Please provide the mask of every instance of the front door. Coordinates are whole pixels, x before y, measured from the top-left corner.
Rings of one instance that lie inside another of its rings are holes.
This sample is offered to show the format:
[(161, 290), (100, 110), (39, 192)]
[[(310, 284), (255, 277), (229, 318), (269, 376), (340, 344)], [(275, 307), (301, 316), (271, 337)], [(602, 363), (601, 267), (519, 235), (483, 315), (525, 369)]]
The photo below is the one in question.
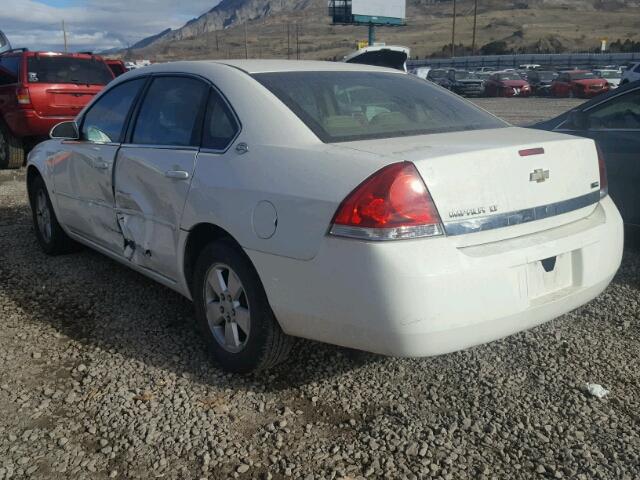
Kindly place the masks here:
[(58, 214), (62, 223), (73, 232), (114, 252), (120, 252), (123, 239), (116, 222), (112, 178), (115, 159), (122, 140), (128, 115), (146, 79), (139, 78), (116, 86), (108, 91), (93, 104), (81, 120), (80, 141), (62, 141), (61, 149), (52, 161), (54, 176), (55, 196), (58, 208)]
[(623, 93), (599, 105), (594, 106), (585, 111), (588, 121), (588, 130), (575, 133), (594, 139), (603, 153), (607, 169), (609, 184), (609, 192), (620, 212), (625, 223), (640, 226), (640, 87)]
[(117, 223), (124, 237), (123, 255), (130, 260), (140, 266), (160, 274), (171, 280), (177, 280), (177, 246), (181, 216), (190, 186), (200, 142), (201, 129), (209, 87), (206, 83), (199, 79), (182, 76), (155, 76), (143, 99), (131, 133), (130, 141), (119, 150), (115, 172), (115, 198)]

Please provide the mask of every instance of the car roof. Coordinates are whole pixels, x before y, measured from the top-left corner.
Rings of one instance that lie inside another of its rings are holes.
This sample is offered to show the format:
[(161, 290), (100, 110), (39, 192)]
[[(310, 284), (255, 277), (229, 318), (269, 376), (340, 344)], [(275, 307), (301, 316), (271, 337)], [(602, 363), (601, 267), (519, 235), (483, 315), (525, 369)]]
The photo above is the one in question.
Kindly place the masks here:
[(197, 61), (225, 65), (242, 70), (250, 74), (280, 72), (307, 72), (330, 71), (371, 71), (404, 73), (394, 69), (358, 64), (353, 64), (342, 62), (295, 60), (270, 60), (250, 59), (248, 60), (231, 60)]

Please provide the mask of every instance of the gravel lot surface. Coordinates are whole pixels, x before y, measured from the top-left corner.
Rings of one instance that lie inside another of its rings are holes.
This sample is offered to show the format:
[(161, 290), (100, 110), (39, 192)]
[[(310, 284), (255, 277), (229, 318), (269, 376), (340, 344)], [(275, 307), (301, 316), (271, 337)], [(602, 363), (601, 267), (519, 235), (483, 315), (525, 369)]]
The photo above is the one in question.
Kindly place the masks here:
[[(640, 253), (628, 249), (621, 269), (610, 288), (591, 304), (539, 328), (472, 350), (430, 359), (406, 360), (379, 357), (301, 340), (288, 363), (266, 374), (245, 377), (225, 375), (206, 358), (204, 346), (193, 329), (191, 304), (174, 293), (90, 250), (54, 258), (43, 255), (35, 242), (25, 197), (24, 171), (0, 173), (0, 478), (89, 479), (116, 478), (218, 479), (237, 478), (360, 478), (519, 479), (523, 478), (640, 479)], [(511, 118), (546, 118), (564, 110), (546, 100), (478, 100), (479, 104)], [(586, 393), (586, 383), (599, 383), (611, 392), (601, 400)]]

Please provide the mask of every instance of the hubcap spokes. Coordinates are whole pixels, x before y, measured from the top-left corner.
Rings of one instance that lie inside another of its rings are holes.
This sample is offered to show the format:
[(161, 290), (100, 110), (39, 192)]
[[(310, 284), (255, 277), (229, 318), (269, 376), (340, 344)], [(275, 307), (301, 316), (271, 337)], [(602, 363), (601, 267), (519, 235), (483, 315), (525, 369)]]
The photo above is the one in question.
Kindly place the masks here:
[(218, 344), (231, 353), (237, 353), (245, 347), (250, 333), (250, 312), (245, 290), (238, 276), (229, 266), (222, 264), (215, 264), (210, 269), (207, 275), (205, 288), (206, 315), (210, 330)]
[(45, 192), (43, 190), (39, 190), (37, 195), (36, 204), (36, 215), (38, 228), (42, 236), (46, 242), (49, 242), (51, 238), (51, 218)]

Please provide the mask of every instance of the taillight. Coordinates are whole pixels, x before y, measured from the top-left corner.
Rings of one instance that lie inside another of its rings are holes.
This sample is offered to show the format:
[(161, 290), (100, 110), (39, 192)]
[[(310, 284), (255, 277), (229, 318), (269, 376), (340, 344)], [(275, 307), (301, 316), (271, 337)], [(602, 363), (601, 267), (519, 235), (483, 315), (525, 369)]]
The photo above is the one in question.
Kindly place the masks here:
[(21, 88), (23, 87), (16, 89), (16, 95), (18, 104), (24, 106), (29, 105), (31, 104), (31, 100), (28, 88)]
[(340, 236), (377, 241), (429, 237), (444, 234), (440, 217), (426, 185), (415, 167), (412, 163), (404, 162), (390, 165), (380, 170), (359, 185), (342, 203), (333, 218), (330, 234)]
[(603, 198), (608, 195), (608, 182), (607, 171), (605, 162), (603, 154), (599, 146), (596, 145), (598, 156), (599, 165), (600, 183), (600, 197)]

